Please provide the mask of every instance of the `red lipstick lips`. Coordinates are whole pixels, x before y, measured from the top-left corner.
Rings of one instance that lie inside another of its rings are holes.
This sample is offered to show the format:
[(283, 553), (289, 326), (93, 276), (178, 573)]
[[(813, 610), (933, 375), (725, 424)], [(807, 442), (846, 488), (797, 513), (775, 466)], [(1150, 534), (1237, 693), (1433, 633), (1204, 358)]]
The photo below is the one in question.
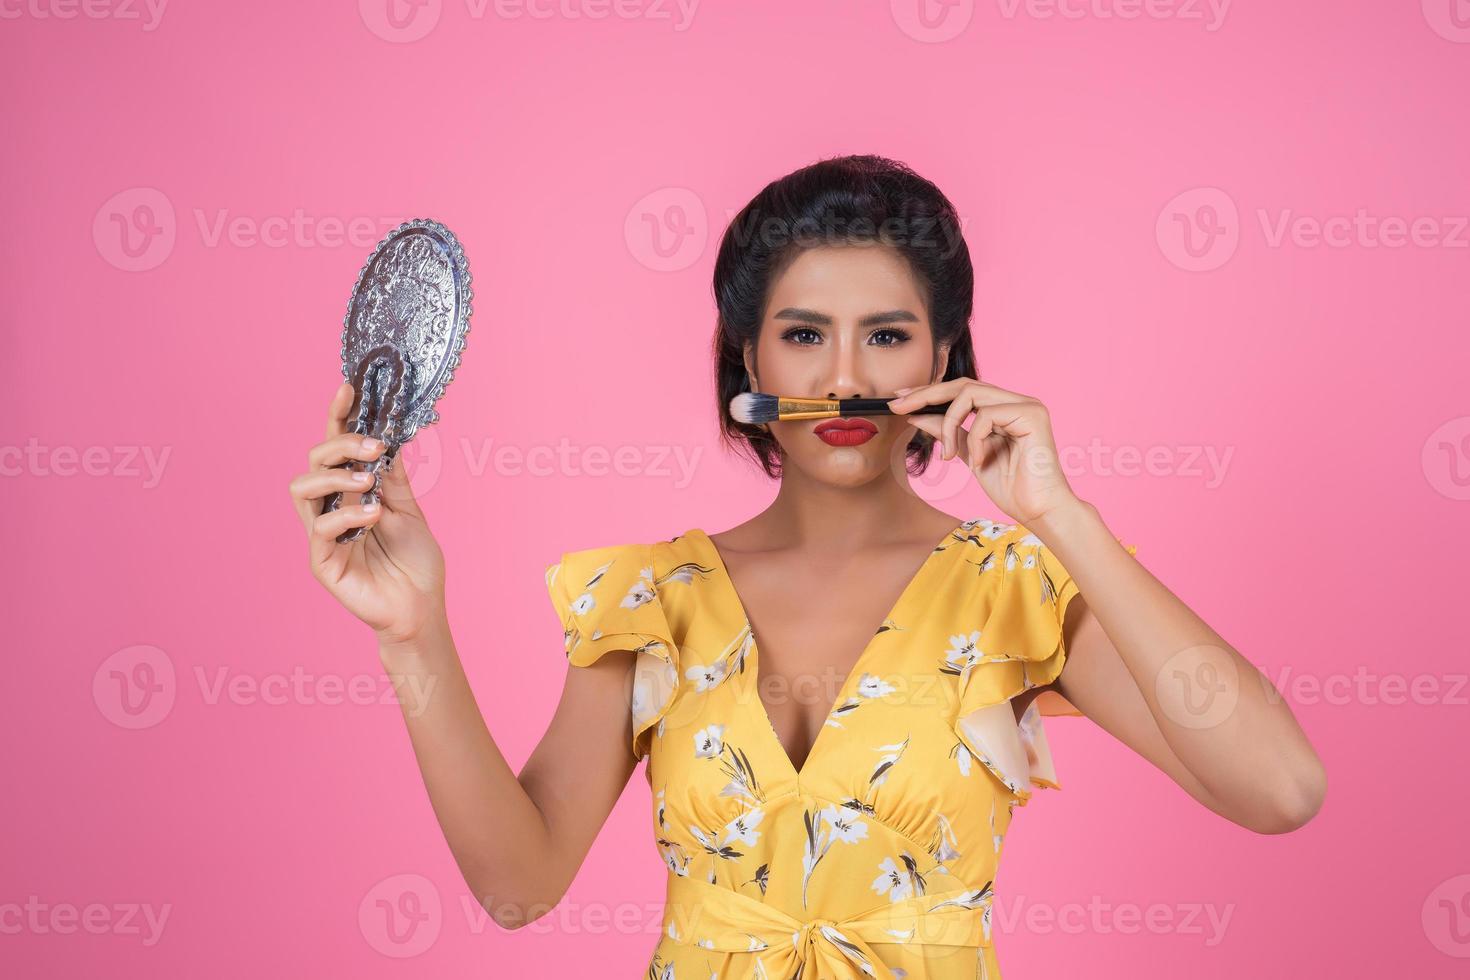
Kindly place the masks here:
[(835, 418), (822, 421), (814, 429), (814, 434), (828, 444), (834, 446), (855, 446), (864, 443), (877, 434), (878, 430), (875, 424), (865, 418)]

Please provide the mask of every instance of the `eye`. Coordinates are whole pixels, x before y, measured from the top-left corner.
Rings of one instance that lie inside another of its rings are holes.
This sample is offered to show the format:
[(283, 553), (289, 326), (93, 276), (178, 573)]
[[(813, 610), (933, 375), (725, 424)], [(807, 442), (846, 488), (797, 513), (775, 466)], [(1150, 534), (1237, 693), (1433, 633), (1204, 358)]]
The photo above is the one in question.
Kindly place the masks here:
[(885, 327), (874, 332), (871, 337), (877, 346), (896, 346), (909, 340), (911, 336), (908, 332), (899, 328)]
[[(797, 326), (788, 330), (781, 335), (782, 339), (790, 341), (799, 345), (810, 345), (820, 341), (822, 335), (816, 330), (808, 326)], [(810, 340), (797, 339), (800, 335), (811, 338)]]

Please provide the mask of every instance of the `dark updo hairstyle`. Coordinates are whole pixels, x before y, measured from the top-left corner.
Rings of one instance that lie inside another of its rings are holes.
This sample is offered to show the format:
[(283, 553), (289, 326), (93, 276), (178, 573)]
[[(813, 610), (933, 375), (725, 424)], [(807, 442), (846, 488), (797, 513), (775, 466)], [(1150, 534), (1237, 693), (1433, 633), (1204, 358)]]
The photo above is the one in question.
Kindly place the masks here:
[[(745, 345), (755, 348), (772, 282), (805, 250), (817, 246), (843, 244), (884, 244), (895, 248), (908, 262), (920, 286), (932, 328), (937, 370), (939, 346), (948, 345), (951, 351), (943, 380), (977, 376), (969, 324), (973, 302), (973, 268), (955, 208), (937, 187), (901, 163), (874, 155), (853, 155), (821, 160), (770, 183), (732, 220), (723, 237), (715, 264), (713, 286), (718, 312), (714, 351), (722, 442), (752, 457), (772, 479), (781, 476), (781, 447), (766, 428), (735, 421), (728, 407), (732, 397), (751, 388), (744, 362)], [(930, 461), (935, 440), (925, 432), (916, 432), (906, 449), (906, 467), (911, 474), (923, 473)]]

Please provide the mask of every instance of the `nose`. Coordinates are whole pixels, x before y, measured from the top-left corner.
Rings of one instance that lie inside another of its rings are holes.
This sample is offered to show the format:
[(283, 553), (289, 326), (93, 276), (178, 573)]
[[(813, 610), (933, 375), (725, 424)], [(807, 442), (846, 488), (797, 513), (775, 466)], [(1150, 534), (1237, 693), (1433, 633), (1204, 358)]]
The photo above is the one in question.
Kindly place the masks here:
[(835, 398), (862, 397), (866, 386), (859, 357), (860, 343), (851, 336), (841, 336), (834, 345), (834, 351), (829, 366), (828, 389), (824, 397)]

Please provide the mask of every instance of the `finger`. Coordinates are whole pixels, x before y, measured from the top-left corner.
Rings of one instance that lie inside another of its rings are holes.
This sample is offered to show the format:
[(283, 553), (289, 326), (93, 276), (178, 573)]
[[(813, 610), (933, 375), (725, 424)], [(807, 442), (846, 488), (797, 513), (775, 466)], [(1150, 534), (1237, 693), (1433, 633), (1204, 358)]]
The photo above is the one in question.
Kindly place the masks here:
[(1036, 399), (972, 378), (963, 377), (917, 388), (888, 402), (890, 409), (902, 414), (927, 404), (936, 404), (953, 398), (962, 389), (970, 390), (975, 404), (995, 404), (1011, 402), (1030, 402)]
[(961, 422), (975, 410), (974, 394), (971, 386), (967, 386), (957, 391), (943, 417), (942, 428), (942, 459), (952, 458), (958, 450), (962, 435), (961, 430)]
[(344, 381), (335, 391), (329, 404), (325, 436), (327, 441), (347, 431), (346, 420), (355, 397), (355, 390), (352, 385)]
[(1035, 427), (1028, 422), (1032, 403), (1015, 402), (983, 406), (977, 410), (975, 420), (970, 428), (972, 433), (979, 432), (982, 437), (997, 434), (1007, 438), (1019, 439), (1032, 433)]
[(992, 430), (987, 433), (985, 424), (981, 422), (981, 417), (977, 414), (976, 422), (971, 426), (966, 440), (967, 456), (966, 463), (972, 471), (978, 474), (999, 452), (1006, 444), (1007, 440), (1005, 436)]
[(350, 433), (343, 433), (318, 444), (309, 451), (308, 460), (310, 468), (333, 467), (350, 460), (371, 461), (378, 458), (386, 448), (381, 440)]
[(309, 529), (313, 518), (321, 512), (320, 499), (333, 492), (360, 493), (372, 485), (372, 475), (362, 471), (332, 468), (312, 470), (295, 476), (290, 482), (289, 490), (299, 516)]
[[(903, 417), (907, 423), (931, 435), (937, 440), (941, 439), (944, 420), (938, 415), (913, 415)], [(941, 450), (943, 449), (941, 441)]]
[(964, 383), (972, 379), (959, 378), (915, 387), (889, 401), (890, 409), (900, 414), (904, 414), (924, 405), (940, 403), (951, 399)]
[(335, 540), (338, 535), (352, 528), (373, 526), (381, 519), (383, 507), (377, 504), (361, 505), (363, 504), (345, 506), (333, 511), (316, 516), (311, 523), (310, 546), (311, 561), (314, 567), (325, 567), (341, 553), (339, 549), (350, 548), (353, 542), (340, 544)]

